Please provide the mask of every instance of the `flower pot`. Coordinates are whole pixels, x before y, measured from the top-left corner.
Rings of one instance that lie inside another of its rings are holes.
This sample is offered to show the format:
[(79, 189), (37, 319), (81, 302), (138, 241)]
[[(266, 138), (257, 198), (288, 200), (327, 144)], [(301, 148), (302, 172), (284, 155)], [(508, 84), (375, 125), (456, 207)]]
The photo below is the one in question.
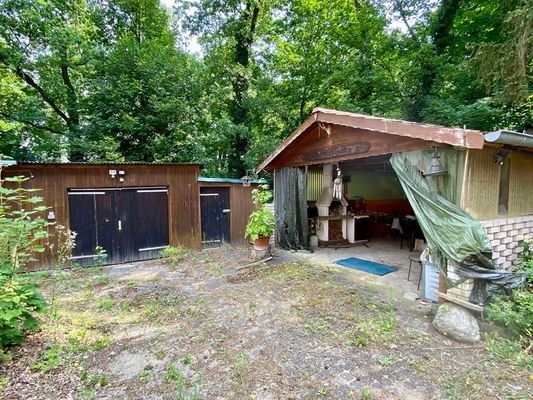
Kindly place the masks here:
[(260, 237), (253, 241), (253, 248), (256, 250), (264, 250), (268, 249), (270, 237), (266, 236), (264, 237)]

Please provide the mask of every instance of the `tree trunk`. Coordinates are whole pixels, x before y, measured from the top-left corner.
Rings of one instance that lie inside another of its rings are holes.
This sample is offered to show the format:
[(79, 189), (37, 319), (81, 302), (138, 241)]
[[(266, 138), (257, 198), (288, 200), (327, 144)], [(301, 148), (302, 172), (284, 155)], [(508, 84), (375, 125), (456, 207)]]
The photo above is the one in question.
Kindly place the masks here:
[(228, 158), (228, 171), (231, 176), (238, 177), (245, 175), (246, 171), (246, 167), (243, 158), (247, 151), (249, 146), (249, 142), (248, 111), (245, 102), (249, 84), (246, 74), (250, 61), (251, 48), (253, 41), (253, 37), (256, 27), (260, 9), (260, 3), (252, 0), (246, 0), (246, 6), (239, 19), (238, 24), (239, 26), (235, 35), (235, 42), (234, 61), (238, 67), (238, 71), (232, 83), (234, 97), (230, 105), (230, 114), (232, 121), (237, 127), (231, 140), (231, 148)]

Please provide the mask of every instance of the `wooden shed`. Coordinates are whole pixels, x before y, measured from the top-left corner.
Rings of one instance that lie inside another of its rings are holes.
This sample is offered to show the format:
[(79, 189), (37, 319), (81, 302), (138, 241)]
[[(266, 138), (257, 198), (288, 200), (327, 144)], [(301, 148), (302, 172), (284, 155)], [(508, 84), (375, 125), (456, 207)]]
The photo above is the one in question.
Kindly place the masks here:
[[(82, 265), (92, 265), (97, 254), (97, 245), (107, 253), (105, 264), (128, 262), (158, 257), (161, 250), (169, 246), (181, 246), (198, 249), (212, 240), (211, 245), (219, 245), (223, 243), (242, 243), (245, 226), (252, 208), (250, 193), (253, 186), (244, 188), (239, 181), (211, 180), (199, 177), (202, 165), (177, 163), (154, 164), (133, 162), (129, 163), (43, 163), (21, 162), (2, 171), (3, 177), (14, 176), (24, 176), (30, 178), (24, 183), (24, 187), (41, 189), (37, 194), (44, 198), (44, 203), (49, 209), (44, 216), (47, 220), (76, 232), (76, 244), (72, 253), (72, 261)], [(37, 260), (28, 266), (30, 270), (47, 268), (54, 262), (51, 253), (36, 254)], [(210, 201), (219, 197), (227, 199), (225, 204)], [(227, 231), (219, 235), (226, 219)]]
[(244, 234), (249, 217), (255, 207), (251, 201), (251, 192), (261, 181), (252, 181), (250, 186), (243, 186), (240, 180), (228, 178), (214, 178), (200, 177), (198, 180), (200, 188), (200, 201), (202, 232), (202, 247), (209, 247), (218, 246), (220, 243), (227, 242), (234, 244), (241, 244), (245, 243)]

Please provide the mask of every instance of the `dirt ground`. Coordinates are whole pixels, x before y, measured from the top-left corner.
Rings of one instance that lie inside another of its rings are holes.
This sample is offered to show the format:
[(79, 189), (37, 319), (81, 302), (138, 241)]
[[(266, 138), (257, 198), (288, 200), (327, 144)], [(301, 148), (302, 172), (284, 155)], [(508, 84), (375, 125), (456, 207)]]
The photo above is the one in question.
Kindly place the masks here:
[(12, 360), (0, 363), (0, 398), (7, 399), (295, 399), (531, 399), (533, 395), (531, 371), (488, 354), (483, 343), (472, 346), (454, 342), (438, 334), (430, 324), (431, 318), (392, 294), (351, 280), (331, 269), (280, 257), (265, 265), (237, 270), (249, 262), (249, 248), (224, 248), (187, 254), (178, 264), (157, 260), (107, 267), (36, 275), (52, 305), (41, 332), (31, 335), (23, 346), (12, 348)]

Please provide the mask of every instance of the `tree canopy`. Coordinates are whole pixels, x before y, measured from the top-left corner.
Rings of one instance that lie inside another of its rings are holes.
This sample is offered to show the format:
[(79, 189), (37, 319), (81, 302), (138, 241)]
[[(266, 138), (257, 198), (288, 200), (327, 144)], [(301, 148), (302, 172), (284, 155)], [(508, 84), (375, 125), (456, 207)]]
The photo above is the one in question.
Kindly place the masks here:
[[(157, 0), (0, 0), (0, 153), (17, 159), (48, 161), (191, 161), (203, 163), (207, 174), (240, 177), (266, 157), (317, 106), (390, 117), (484, 130), (500, 128), (522, 130), (533, 126), (532, 62), (533, 38), (533, 0), (386, 0), (289, 0), (177, 0), (170, 6)], [(200, 44), (200, 53), (191, 49), (190, 39)]]

